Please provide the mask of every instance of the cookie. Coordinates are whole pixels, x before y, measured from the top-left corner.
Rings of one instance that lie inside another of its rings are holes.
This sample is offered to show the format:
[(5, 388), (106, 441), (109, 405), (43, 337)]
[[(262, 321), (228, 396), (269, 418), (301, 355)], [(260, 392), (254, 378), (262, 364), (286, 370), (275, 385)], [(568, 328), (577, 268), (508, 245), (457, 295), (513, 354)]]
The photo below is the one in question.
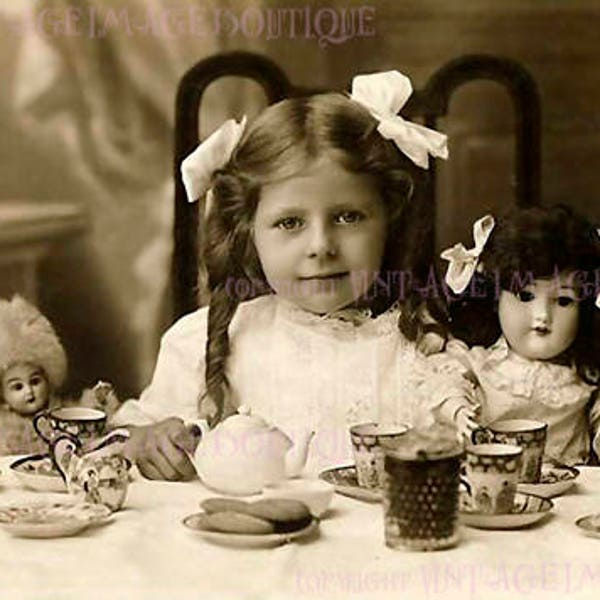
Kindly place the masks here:
[(216, 497), (208, 498), (201, 502), (200, 506), (206, 513), (210, 514), (220, 512), (229, 511), (239, 513), (247, 513), (248, 503), (242, 500), (232, 498)]
[(276, 532), (281, 533), (294, 531), (309, 525), (312, 520), (312, 516), (307, 506), (303, 502), (293, 499), (273, 498), (256, 501), (248, 504), (247, 513), (253, 516), (270, 521), (274, 524)]
[(255, 516), (229, 511), (223, 511), (205, 515), (203, 522), (204, 527), (211, 530), (226, 533), (253, 534), (269, 534), (275, 532), (275, 525), (267, 520)]

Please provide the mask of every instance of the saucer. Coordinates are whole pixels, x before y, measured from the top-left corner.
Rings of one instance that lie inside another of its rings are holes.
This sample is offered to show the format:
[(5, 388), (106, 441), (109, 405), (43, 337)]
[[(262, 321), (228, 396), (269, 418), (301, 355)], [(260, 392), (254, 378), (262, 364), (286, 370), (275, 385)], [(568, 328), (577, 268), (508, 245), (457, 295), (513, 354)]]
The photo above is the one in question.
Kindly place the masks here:
[(241, 548), (269, 548), (288, 543), (302, 537), (308, 536), (318, 528), (319, 520), (315, 518), (306, 526), (295, 531), (283, 533), (255, 534), (231, 533), (227, 533), (206, 529), (203, 524), (202, 518), (206, 513), (200, 512), (188, 516), (183, 519), (183, 525), (196, 533), (208, 541), (217, 544), (225, 546)]
[(600, 514), (592, 514), (580, 518), (576, 520), (575, 525), (586, 535), (591, 537), (595, 537), (600, 538)]
[(34, 502), (0, 507), (0, 526), (15, 536), (31, 538), (51, 538), (69, 536), (73, 535), (88, 527), (106, 522), (112, 515), (111, 510), (102, 504), (62, 502)]
[(382, 502), (382, 493), (378, 490), (361, 487), (358, 483), (355, 465), (348, 466), (336, 467), (322, 471), (319, 475), (320, 478), (333, 485), (336, 492), (343, 495), (367, 502)]
[(459, 513), (461, 522), (472, 527), (487, 529), (516, 529), (528, 526), (544, 518), (553, 508), (553, 504), (551, 500), (530, 494), (516, 492), (514, 505), (510, 513), (504, 514), (492, 514), (479, 512), (473, 507), (471, 497), (465, 492), (461, 492), (460, 499), (460, 509)]
[(562, 494), (574, 485), (576, 479), (579, 475), (579, 469), (556, 462), (544, 462), (542, 466), (540, 481), (539, 483), (519, 483), (517, 489), (521, 492), (536, 495), (545, 498), (551, 498)]
[(38, 491), (51, 492), (67, 492), (65, 483), (63, 479), (56, 469), (49, 455), (29, 455), (16, 460), (11, 463), (9, 468), (25, 487)]

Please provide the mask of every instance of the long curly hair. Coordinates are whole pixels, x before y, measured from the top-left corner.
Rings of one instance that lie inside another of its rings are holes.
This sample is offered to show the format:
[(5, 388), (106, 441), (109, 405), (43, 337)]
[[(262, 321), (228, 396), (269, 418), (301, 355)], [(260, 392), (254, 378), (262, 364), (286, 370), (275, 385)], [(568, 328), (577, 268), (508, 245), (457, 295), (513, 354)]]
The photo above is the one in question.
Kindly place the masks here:
[[(413, 335), (417, 334), (414, 324), (414, 298), (402, 287), (398, 272), (411, 272), (424, 253), (424, 236), (428, 235), (432, 226), (430, 219), (420, 218), (419, 207), (408, 201), (423, 176), (392, 142), (384, 139), (376, 130), (378, 123), (365, 108), (342, 94), (332, 93), (284, 100), (267, 108), (247, 129), (227, 165), (213, 174), (212, 184), (213, 202), (204, 226), (202, 256), (206, 271), (209, 300), (206, 354), (206, 391), (199, 400), (200, 405), (207, 400), (214, 404), (211, 419), (214, 423), (235, 409), (228, 405), (225, 367), (229, 351), (228, 327), (240, 302), (271, 292), (261, 267), (252, 239), (253, 220), (263, 185), (296, 175), (325, 154), (350, 172), (369, 174), (374, 177), (387, 211), (388, 231), (380, 274), (369, 294), (372, 310), (378, 314), (399, 300), (406, 306), (399, 326)], [(230, 281), (238, 282), (236, 286), (227, 286)]]
[(571, 274), (579, 285), (579, 328), (574, 342), (564, 355), (552, 360), (574, 362), (581, 377), (591, 383), (598, 383), (600, 362), (600, 315), (595, 303), (600, 283), (600, 239), (597, 229), (586, 219), (567, 206), (560, 204), (555, 206), (514, 209), (498, 219), (480, 258), (482, 271), (475, 274), (471, 284), (461, 296), (452, 298), (449, 308), (451, 332), (471, 345), (491, 345), (501, 333), (497, 310), (499, 295), (502, 291), (518, 293), (535, 279), (550, 279), (561, 273)]

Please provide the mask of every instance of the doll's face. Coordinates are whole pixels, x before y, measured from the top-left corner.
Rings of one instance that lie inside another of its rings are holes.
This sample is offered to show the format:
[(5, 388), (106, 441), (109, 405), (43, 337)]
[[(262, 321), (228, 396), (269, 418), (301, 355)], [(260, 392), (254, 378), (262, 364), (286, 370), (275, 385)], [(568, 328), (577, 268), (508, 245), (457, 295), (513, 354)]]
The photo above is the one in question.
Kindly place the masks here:
[(32, 415), (47, 406), (49, 398), (49, 387), (47, 379), (42, 369), (28, 363), (17, 363), (6, 368), (2, 380), (2, 391), (3, 397), (7, 404), (16, 412), (23, 415)]
[(320, 314), (331, 312), (349, 305), (368, 291), (382, 263), (387, 230), (387, 214), (381, 197), (373, 181), (367, 175), (349, 172), (332, 160), (324, 158), (301, 174), (263, 187), (254, 220), (253, 238), (263, 271), (271, 288), (279, 295), (307, 310)]
[(549, 360), (559, 355), (570, 347), (576, 337), (579, 323), (579, 305), (577, 299), (577, 291), (573, 286), (573, 279), (562, 273), (559, 277), (548, 279), (536, 279), (517, 294), (502, 290), (499, 301), (499, 318), (501, 327), (510, 347), (518, 354), (528, 359)]

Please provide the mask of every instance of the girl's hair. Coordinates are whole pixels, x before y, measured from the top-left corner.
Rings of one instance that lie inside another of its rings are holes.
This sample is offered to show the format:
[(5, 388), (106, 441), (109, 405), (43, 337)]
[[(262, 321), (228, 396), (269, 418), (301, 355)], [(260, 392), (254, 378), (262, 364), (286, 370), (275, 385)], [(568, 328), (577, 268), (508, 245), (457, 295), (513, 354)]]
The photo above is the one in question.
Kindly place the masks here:
[[(388, 214), (388, 231), (380, 277), (369, 296), (375, 298), (372, 307), (375, 312), (381, 312), (404, 296), (404, 304), (412, 309), (410, 294), (402, 294), (400, 273), (410, 273), (420, 261), (425, 245), (423, 239), (430, 231), (431, 221), (421, 216), (417, 207), (408, 202), (412, 195), (418, 177), (424, 177), (392, 142), (383, 138), (377, 131), (378, 122), (365, 108), (341, 94), (332, 93), (285, 100), (269, 107), (248, 127), (225, 168), (214, 172), (212, 183), (213, 202), (205, 223), (203, 254), (210, 297), (208, 316), (208, 336), (206, 348), (206, 393), (201, 397), (200, 403), (208, 397), (216, 406), (215, 421), (234, 409), (227, 402), (225, 366), (229, 351), (228, 327), (240, 302), (270, 292), (252, 240), (253, 221), (263, 185), (296, 175), (320, 157), (327, 156), (349, 171), (371, 175), (378, 186)], [(418, 331), (411, 319), (414, 310), (402, 310), (406, 321), (399, 324), (415, 336)]]
[(552, 278), (563, 272), (572, 275), (574, 282), (579, 284), (579, 326), (575, 341), (564, 355), (555, 360), (574, 360), (579, 374), (590, 383), (598, 379), (600, 349), (598, 340), (600, 322), (595, 300), (600, 280), (600, 240), (597, 230), (583, 217), (564, 205), (513, 210), (498, 220), (480, 256), (481, 272), (477, 272), (462, 296), (452, 298), (449, 306), (450, 330), (470, 345), (489, 345), (497, 340), (501, 332), (497, 312), (500, 291), (518, 293), (535, 279)]

